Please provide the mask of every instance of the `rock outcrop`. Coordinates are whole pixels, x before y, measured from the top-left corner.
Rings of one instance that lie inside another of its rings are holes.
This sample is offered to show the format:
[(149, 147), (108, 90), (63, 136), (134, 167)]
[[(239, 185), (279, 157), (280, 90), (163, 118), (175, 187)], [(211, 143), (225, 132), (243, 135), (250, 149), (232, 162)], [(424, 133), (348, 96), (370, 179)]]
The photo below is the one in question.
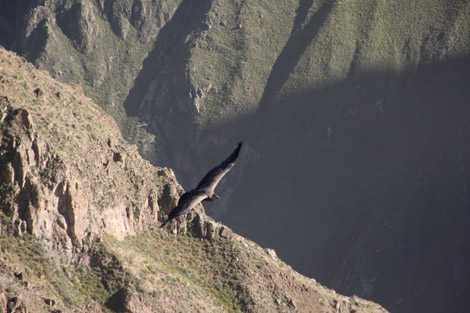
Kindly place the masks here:
[[(86, 98), (80, 88), (56, 84), (44, 73), (34, 71), (32, 66), (1, 50), (1, 65), (3, 70), (1, 103), (2, 142), (0, 174), (2, 178), (2, 208), (18, 225), (18, 233), (26, 231), (46, 241), (49, 247), (70, 253), (81, 248), (100, 234), (107, 234), (122, 239), (128, 235), (134, 235), (146, 229), (149, 223), (155, 223), (161, 215), (169, 212), (175, 205), (183, 190), (176, 181), (173, 171), (166, 168), (156, 168), (139, 156), (136, 146), (127, 144), (122, 138), (114, 120)], [(19, 80), (11, 78), (16, 74), (8, 71), (13, 68), (10, 59), (21, 70), (24, 87), (22, 94), (15, 94)], [(203, 219), (202, 211), (197, 215)]]

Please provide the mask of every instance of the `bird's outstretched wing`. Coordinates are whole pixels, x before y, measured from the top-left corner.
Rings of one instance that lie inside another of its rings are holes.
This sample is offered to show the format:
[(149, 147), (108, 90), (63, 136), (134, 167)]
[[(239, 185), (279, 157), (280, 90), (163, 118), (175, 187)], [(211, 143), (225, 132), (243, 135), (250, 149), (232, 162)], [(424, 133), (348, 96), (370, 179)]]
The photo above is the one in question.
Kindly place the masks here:
[(242, 144), (242, 142), (238, 142), (238, 146), (230, 155), (230, 156), (219, 165), (208, 172), (202, 179), (196, 188), (197, 189), (205, 189), (213, 191), (218, 183), (222, 178), (234, 165), (238, 157)]
[(208, 196), (203, 192), (198, 190), (192, 190), (184, 194), (183, 194), (179, 200), (178, 204), (169, 214), (167, 220), (160, 226), (162, 227), (171, 220), (178, 216), (180, 216), (190, 212), (195, 206)]

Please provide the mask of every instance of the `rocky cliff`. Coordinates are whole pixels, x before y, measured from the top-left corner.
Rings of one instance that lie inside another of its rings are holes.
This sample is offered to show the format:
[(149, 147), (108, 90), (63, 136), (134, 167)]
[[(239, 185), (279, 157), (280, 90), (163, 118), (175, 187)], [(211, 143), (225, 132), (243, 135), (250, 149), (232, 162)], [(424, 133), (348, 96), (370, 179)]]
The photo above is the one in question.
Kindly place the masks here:
[(344, 297), (295, 272), (277, 257), (272, 249), (264, 249), (234, 233), (227, 227), (206, 216), (202, 207), (172, 223), (168, 228), (159, 229), (159, 223), (173, 207), (182, 191), (172, 171), (166, 168), (157, 168), (141, 158), (136, 147), (124, 142), (115, 121), (83, 94), (81, 87), (59, 83), (21, 58), (0, 47), (0, 143), (0, 202), (1, 206), (0, 251), (0, 309), (4, 312), (292, 312), (387, 312), (379, 306), (356, 297)]
[(248, 146), (239, 165), (219, 187), (225, 200), (209, 208), (210, 214), (263, 245), (276, 247), (277, 252), (297, 269), (344, 292), (375, 299), (395, 312), (467, 312), (470, 308), (467, 292), (470, 286), (468, 215), (468, 104), (470, 8), (468, 1), (434, 0), (389, 1), (373, 0), (341, 1), (198, 1), (104, 1), (25, 0), (0, 3), (0, 28), (2, 44), (22, 55), (57, 78), (83, 85), (85, 92), (117, 120), (126, 137), (139, 145), (139, 151), (155, 164), (171, 166), (186, 187), (193, 186), (209, 166), (222, 159), (233, 143), (243, 138)]

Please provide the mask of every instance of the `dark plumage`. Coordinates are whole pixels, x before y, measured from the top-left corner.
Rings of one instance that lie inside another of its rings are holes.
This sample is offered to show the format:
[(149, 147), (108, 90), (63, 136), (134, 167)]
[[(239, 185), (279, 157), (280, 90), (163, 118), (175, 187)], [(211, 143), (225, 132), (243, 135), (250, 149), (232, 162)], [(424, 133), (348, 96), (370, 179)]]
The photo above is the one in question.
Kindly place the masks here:
[(208, 172), (202, 179), (197, 186), (197, 187), (183, 194), (180, 198), (177, 205), (170, 213), (166, 221), (163, 222), (161, 226), (162, 227), (171, 220), (178, 216), (180, 216), (189, 213), (200, 201), (212, 201), (220, 198), (214, 193), (215, 187), (222, 178), (234, 165), (238, 157), (243, 142), (239, 142), (237, 147), (230, 155), (230, 156), (219, 165)]

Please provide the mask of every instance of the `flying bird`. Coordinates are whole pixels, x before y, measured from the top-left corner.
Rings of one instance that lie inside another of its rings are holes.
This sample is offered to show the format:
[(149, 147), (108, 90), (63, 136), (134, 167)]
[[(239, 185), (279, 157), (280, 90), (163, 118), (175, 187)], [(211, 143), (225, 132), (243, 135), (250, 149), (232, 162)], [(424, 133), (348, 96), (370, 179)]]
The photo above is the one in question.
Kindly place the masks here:
[(162, 223), (161, 227), (165, 226), (169, 221), (179, 216), (189, 213), (196, 205), (202, 201), (213, 201), (221, 198), (213, 192), (215, 188), (224, 175), (227, 174), (236, 162), (243, 142), (239, 142), (237, 148), (231, 153), (229, 157), (220, 164), (208, 172), (202, 179), (197, 186), (197, 187), (183, 194), (180, 198), (177, 205), (169, 214), (167, 220)]

